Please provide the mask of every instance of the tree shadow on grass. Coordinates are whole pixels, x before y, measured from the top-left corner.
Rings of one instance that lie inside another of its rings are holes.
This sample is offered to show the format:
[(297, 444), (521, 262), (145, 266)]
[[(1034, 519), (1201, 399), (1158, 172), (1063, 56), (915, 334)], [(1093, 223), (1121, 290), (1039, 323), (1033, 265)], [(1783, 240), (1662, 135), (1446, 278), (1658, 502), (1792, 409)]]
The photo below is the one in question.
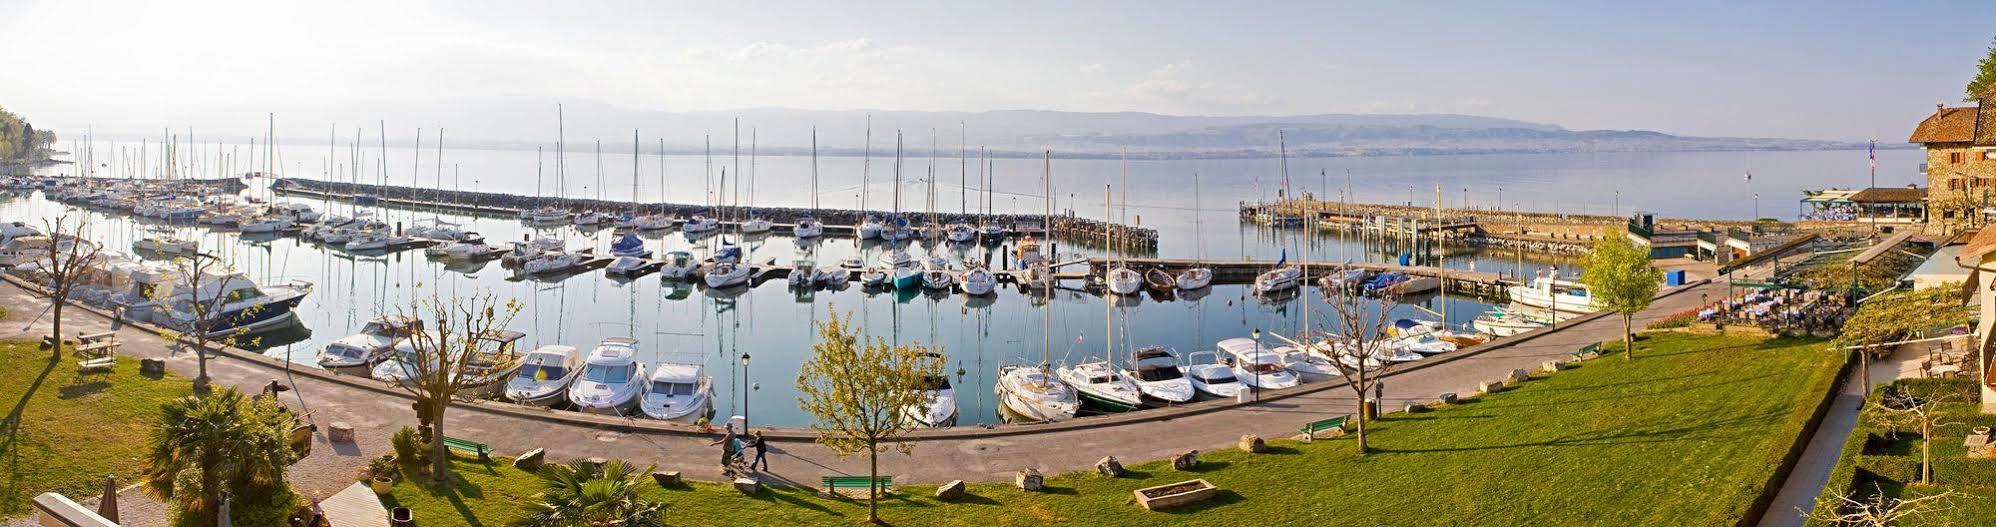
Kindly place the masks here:
[(1538, 441), (1491, 445), (1429, 448), (1396, 448), (1373, 446), (1374, 451), (1386, 453), (1459, 452), (1518, 448), (1588, 446), (1679, 442), (1696, 438), (1715, 439), (1726, 439), (1725, 434), (1719, 432), (1752, 425), (1762, 425), (1777, 421), (1786, 416), (1785, 412), (1772, 411), (1759, 414), (1717, 419), (1648, 431), (1623, 429), (1609, 430), (1585, 433), (1542, 441)]
[[(843, 518), (843, 513), (836, 511), (818, 503), (807, 494), (814, 491), (807, 490), (789, 491), (772, 488), (766, 488), (764, 492), (754, 496), (750, 499), (767, 503), (777, 503)], [(859, 497), (858, 502), (864, 506), (865, 497)], [(800, 489), (800, 487), (790, 487)]]
[(0, 434), (4, 434), (4, 439), (0, 439), (0, 453), (6, 456), (6, 484), (4, 490), (0, 490), (0, 495), (7, 496), (7, 503), (20, 503), (22, 497), (20, 488), (22, 455), (20, 451), (20, 422), (27, 406), (40, 387), (60, 363), (56, 360), (50, 360), (44, 369), (28, 387), (4, 420), (0, 420)]
[[(1485, 408), (1495, 409), (1540, 407), (1573, 405), (1609, 401), (1631, 400), (1644, 397), (1657, 396), (1724, 386), (1750, 383), (1775, 377), (1772, 373), (1685, 386), (1669, 385), (1647, 390), (1628, 390), (1616, 391), (1600, 389), (1609, 386), (1617, 386), (1634, 384), (1655, 385), (1671, 380), (1704, 376), (1704, 374), (1660, 378), (1650, 381), (1640, 381), (1591, 386), (1587, 388), (1595, 393), (1616, 393), (1610, 396), (1550, 400), (1538, 403), (1524, 403), (1512, 402), (1487, 404)], [(1513, 390), (1534, 389), (1540, 391), (1555, 391), (1563, 388), (1540, 388), (1528, 384)]]
[(1162, 510), (1158, 512), (1174, 516), (1185, 516), (1202, 512), (1212, 509), (1244, 502), (1245, 498), (1236, 492), (1224, 488), (1217, 491), (1211, 499), (1201, 502), (1186, 506)]
[[(417, 473), (405, 467), (404, 476), (425, 492), (434, 497), (441, 497), (450, 504), (455, 512), (471, 527), (485, 526), (466, 503), (467, 498), (474, 500), (483, 499), (484, 495), (482, 488), (454, 475), (447, 482), (440, 484), (428, 481), (428, 474)], [(399, 506), (399, 500), (395, 500), (392, 495), (383, 497), (384, 505), (390, 508)]]
[(1207, 460), (1201, 459), (1197, 465), (1185, 471), (1187, 472), (1198, 473), (1205, 473), (1223, 470), (1232, 465), (1231, 461)]
[(98, 393), (112, 386), (111, 382), (104, 380), (91, 381), (93, 382), (67, 385), (60, 387), (58, 393), (58, 397), (62, 399), (72, 399)]

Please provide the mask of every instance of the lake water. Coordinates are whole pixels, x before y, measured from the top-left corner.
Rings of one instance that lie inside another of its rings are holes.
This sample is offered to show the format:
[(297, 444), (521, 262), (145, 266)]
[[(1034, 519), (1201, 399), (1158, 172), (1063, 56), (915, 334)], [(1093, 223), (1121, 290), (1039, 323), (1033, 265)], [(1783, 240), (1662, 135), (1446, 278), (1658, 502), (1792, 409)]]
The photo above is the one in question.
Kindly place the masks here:
[[(454, 267), (427, 260), (417, 251), (371, 256), (355, 255), (291, 239), (249, 240), (232, 233), (182, 227), (260, 281), (303, 279), (317, 285), (298, 311), (306, 331), (270, 335), (266, 353), (307, 363), (323, 345), (357, 329), (369, 318), (407, 305), (420, 289), (452, 295), (486, 291), (525, 303), (511, 327), (528, 334), (522, 345), (566, 344), (588, 349), (605, 336), (637, 336), (649, 362), (668, 357), (704, 362), (714, 379), (720, 415), (747, 412), (758, 423), (801, 426), (809, 420), (795, 405), (794, 377), (815, 339), (812, 325), (836, 312), (853, 314), (870, 337), (943, 346), (967, 424), (998, 421), (991, 386), (999, 365), (1037, 362), (1044, 352), (1056, 363), (1103, 355), (1112, 340), (1117, 357), (1135, 346), (1166, 345), (1184, 354), (1257, 329), (1293, 335), (1304, 322), (1302, 296), (1265, 302), (1240, 286), (1217, 286), (1199, 298), (1129, 299), (1111, 304), (1095, 294), (1060, 289), (1049, 304), (1007, 288), (988, 300), (937, 294), (868, 293), (857, 287), (799, 295), (779, 281), (732, 294), (663, 282), (654, 275), (623, 283), (595, 271), (552, 283), (522, 279), (495, 263)], [(1790, 205), (1801, 187), (1862, 185), (1863, 152), (1771, 153), (1474, 156), (1291, 160), (1292, 184), (1309, 187), (1322, 167), (1335, 185), (1351, 167), (1353, 193), (1362, 201), (1405, 201), (1403, 186), (1426, 186), (1414, 199), (1433, 201), (1435, 180), (1447, 188), (1468, 186), (1470, 204), (1482, 207), (1502, 185), (1507, 207), (1599, 213), (1642, 208), (1674, 216), (1749, 217), (1752, 206), (1727, 188), (1742, 187), (1741, 168), (1751, 163), (1765, 216)], [(1239, 223), (1234, 207), (1277, 182), (1277, 160), (1131, 161), (1128, 214), (1161, 231), (1159, 255), (1299, 259), (1303, 245), (1312, 259), (1387, 261), (1408, 250), (1404, 243), (1323, 238), (1298, 240), (1294, 231), (1269, 231)], [(462, 166), (463, 188), (534, 194), (533, 152), (446, 149), (443, 188), (456, 187), (450, 164)], [(1054, 173), (1059, 206), (1100, 218), (1103, 184), (1119, 184), (1122, 164), (1106, 160), (1055, 160)], [(756, 204), (798, 206), (810, 203), (808, 158), (758, 159)], [(801, 245), (786, 236), (745, 242), (751, 262), (813, 258), (828, 265), (858, 250), (870, 259), (880, 248), (837, 239)], [(1037, 211), (1041, 163), (1037, 160), (997, 160), (998, 211)], [(1571, 263), (1556, 257), (1451, 247), (1445, 266), (1498, 272)], [(861, 159), (821, 159), (820, 189), (821, 206), (856, 207)], [(454, 216), (390, 209), (380, 214), (404, 223), (431, 217), (465, 225), (495, 240), (516, 239), (535, 230), (511, 220)], [(700, 203), (701, 157), (667, 157), (666, 200)], [(65, 212), (63, 206), (31, 193), (0, 195), (0, 219), (38, 220)], [(99, 238), (122, 250), (144, 234), (144, 224), (92, 212)], [(605, 155), (609, 199), (629, 196), (630, 158)], [(585, 232), (566, 226), (538, 232), (567, 240), (572, 247), (608, 248), (610, 231)], [(703, 256), (715, 243), (672, 233), (646, 238), (653, 251), (687, 249)], [(890, 204), (892, 158), (874, 159), (871, 205)], [(1449, 321), (1464, 324), (1489, 306), (1453, 296), (1446, 301)], [(641, 158), (641, 200), (657, 201), (657, 158)], [(951, 260), (998, 260), (991, 246), (938, 247)], [(927, 211), (926, 183), (904, 183), (903, 210)], [(391, 184), (409, 184), (409, 150), (390, 150)], [(570, 173), (587, 173), (593, 186), (593, 156), (570, 154)], [(1908, 151), (1881, 152), (1881, 168), (1918, 162)], [(289, 146), (285, 159), (324, 159), (325, 151)], [(938, 190), (944, 212), (957, 211), (957, 185)], [(938, 181), (955, 181), (955, 160), (940, 160)], [(433, 186), (433, 151), (426, 151), (421, 186)], [(1314, 300), (1309, 324), (1323, 327), (1327, 305)], [(1434, 318), (1433, 314), (1403, 304), (1396, 316)], [(1409, 299), (1427, 310), (1442, 311), (1444, 300)], [(1062, 254), (1098, 254), (1071, 243), (1061, 246)], [(925, 161), (911, 161), (903, 176), (926, 172)], [(576, 183), (563, 195), (595, 197)], [(737, 358), (746, 352), (753, 357), (745, 375)], [(1453, 207), (1463, 195), (1459, 192), (1442, 196)], [(1199, 191), (1191, 189), (1194, 171), (1201, 173)], [(288, 176), (318, 176), (300, 167)], [(334, 203), (328, 208), (346, 214), (350, 206)], [(918, 243), (911, 251), (920, 257), (929, 249)]]

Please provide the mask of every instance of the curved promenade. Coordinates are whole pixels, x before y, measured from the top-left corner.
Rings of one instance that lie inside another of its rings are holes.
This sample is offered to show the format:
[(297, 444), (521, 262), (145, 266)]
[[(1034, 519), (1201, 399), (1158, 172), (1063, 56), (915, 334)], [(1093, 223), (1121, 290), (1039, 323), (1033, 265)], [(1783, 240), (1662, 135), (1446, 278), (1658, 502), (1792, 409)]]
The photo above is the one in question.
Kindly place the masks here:
[[(1230, 448), (1243, 433), (1271, 438), (1292, 436), (1300, 423), (1354, 412), (1355, 400), (1339, 380), (1266, 394), (1260, 402), (1241, 404), (1219, 401), (1040, 425), (975, 426), (920, 431), (913, 455), (882, 454), (880, 470), (906, 482), (1006, 480), (1018, 469), (1030, 467), (1046, 472), (1082, 470), (1109, 454), (1129, 462), (1163, 459), (1191, 449)], [(282, 400), (321, 426), (314, 452), (293, 471), (295, 486), (308, 496), (327, 495), (346, 485), (367, 459), (391, 451), (386, 439), (397, 428), (415, 424), (410, 398), (402, 391), (369, 380), (286, 366), (285, 362), (234, 349), (217, 351), (208, 366), (215, 383), (253, 392), (275, 378), (293, 388)], [(618, 458), (680, 472), (693, 479), (720, 480), (719, 448), (707, 446), (717, 436), (661, 422), (542, 410), (501, 403), (480, 402), (457, 405), (448, 416), (446, 434), (490, 443), (503, 456), (543, 447), (556, 460), (595, 457)], [(1427, 360), (1396, 372), (1385, 381), (1386, 409), (1393, 410), (1408, 402), (1432, 401), (1441, 392), (1473, 393), (1478, 382), (1499, 379), (1514, 368), (1535, 371), (1543, 361), (1565, 358), (1583, 344), (1621, 338), (1618, 318), (1599, 314), (1533, 333)], [(776, 479), (814, 484), (820, 475), (865, 472), (865, 457), (841, 458), (813, 442), (811, 430), (771, 428), (771, 473)], [(0, 303), (9, 306), (8, 320), (0, 323), (0, 339), (35, 339), (47, 334), (46, 299), (8, 279), (0, 288)], [(194, 355), (141, 328), (127, 324), (119, 333), (126, 356), (165, 359), (174, 373), (192, 377), (197, 367)], [(1719, 299), (1727, 292), (1723, 281), (1714, 281), (1669, 290), (1635, 319), (1638, 326), (1699, 304), (1701, 293)], [(72, 305), (65, 327), (67, 333), (110, 330), (108, 313)], [(356, 426), (359, 445), (332, 445), (322, 433), (335, 420)]]

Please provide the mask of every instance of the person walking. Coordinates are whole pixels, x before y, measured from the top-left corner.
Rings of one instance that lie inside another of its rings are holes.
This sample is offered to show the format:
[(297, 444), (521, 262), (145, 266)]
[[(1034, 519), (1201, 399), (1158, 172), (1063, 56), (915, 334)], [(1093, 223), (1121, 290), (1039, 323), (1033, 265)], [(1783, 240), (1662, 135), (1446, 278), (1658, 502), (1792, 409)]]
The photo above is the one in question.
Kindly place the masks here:
[(722, 439), (712, 442), (709, 446), (722, 446), (722, 452), (720, 463), (724, 474), (733, 475), (733, 464), (739, 453), (738, 447), (739, 443), (731, 422), (725, 426), (725, 434)]
[(749, 466), (751, 470), (757, 470), (758, 465), (761, 471), (768, 471), (768, 466), (766, 458), (767, 450), (767, 444), (766, 439), (761, 432), (756, 432), (752, 434), (752, 447), (754, 451), (754, 457)]

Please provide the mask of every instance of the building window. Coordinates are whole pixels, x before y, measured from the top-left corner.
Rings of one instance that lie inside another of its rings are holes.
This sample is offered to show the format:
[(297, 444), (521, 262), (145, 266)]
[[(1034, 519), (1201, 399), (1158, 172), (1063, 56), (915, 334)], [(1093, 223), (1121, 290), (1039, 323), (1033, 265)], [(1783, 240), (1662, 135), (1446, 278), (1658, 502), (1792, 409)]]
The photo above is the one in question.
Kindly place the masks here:
[(1963, 158), (1962, 153), (1958, 152), (1949, 152), (1949, 162), (1954, 164), (1958, 164), (1963, 162)]
[(1959, 178), (1952, 178), (1947, 181), (1948, 185), (1948, 190), (1962, 190), (1962, 180)]
[(1955, 216), (1955, 211), (1951, 210), (1943, 211), (1943, 219), (1953, 219)]

